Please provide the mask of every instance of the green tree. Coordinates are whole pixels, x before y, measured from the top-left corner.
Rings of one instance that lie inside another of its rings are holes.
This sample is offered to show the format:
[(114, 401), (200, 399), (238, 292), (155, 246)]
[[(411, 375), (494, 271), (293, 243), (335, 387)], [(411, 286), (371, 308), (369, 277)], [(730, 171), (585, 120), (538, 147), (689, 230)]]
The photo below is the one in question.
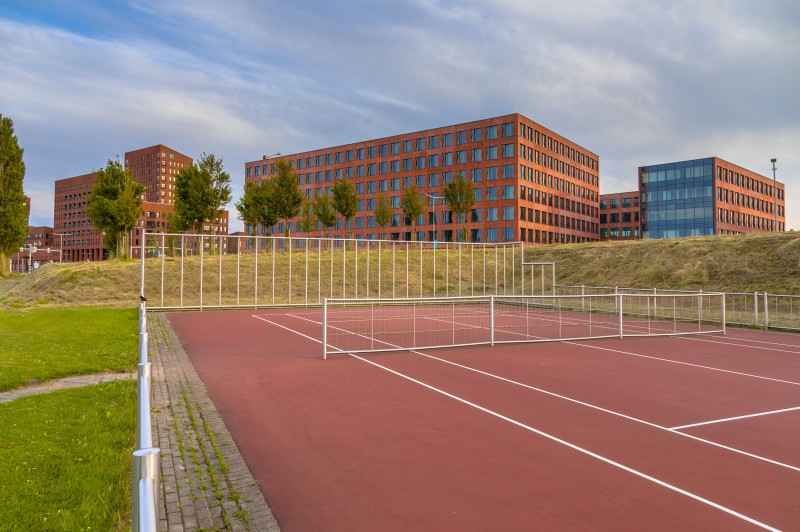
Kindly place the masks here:
[(244, 194), (235, 204), (239, 214), (238, 218), (247, 225), (252, 227), (252, 235), (258, 235), (258, 226), (268, 230), (277, 223), (278, 219), (277, 215), (271, 206), (269, 195), (269, 186), (266, 180), (261, 182), (247, 182), (244, 187)]
[(28, 218), (29, 210), (23, 188), (23, 181), (25, 173), (25, 165), (23, 161), (23, 149), (19, 146), (17, 137), (14, 133), (13, 122), (10, 118), (0, 115), (0, 276), (6, 278), (10, 275), (9, 266), (9, 257), (19, 249), (25, 242), (28, 231)]
[(278, 218), (285, 221), (285, 236), (290, 237), (289, 219), (296, 217), (299, 213), (304, 199), (296, 176), (292, 173), (291, 164), (283, 159), (279, 159), (273, 166), (272, 175), (268, 181), (269, 199), (270, 207), (276, 214)]
[(335, 183), (332, 190), (334, 207), (337, 212), (342, 215), (345, 221), (346, 236), (350, 238), (351, 221), (358, 211), (358, 197), (354, 185), (346, 179), (342, 179)]
[(309, 198), (305, 198), (303, 201), (300, 212), (301, 218), (298, 224), (298, 230), (307, 233), (313, 232), (316, 228), (316, 220), (317, 220), (314, 208), (314, 201)]
[(223, 158), (217, 158), (212, 154), (203, 153), (199, 162), (181, 169), (175, 178), (175, 209), (177, 229), (182, 230), (192, 229), (197, 233), (203, 234), (203, 227), (205, 222), (218, 223), (226, 204), (231, 200), (230, 176), (223, 168)]
[(446, 185), (443, 190), (443, 198), (450, 207), (451, 211), (456, 215), (456, 221), (460, 226), (459, 232), (462, 237), (462, 241), (466, 242), (468, 234), (466, 226), (467, 217), (475, 203), (475, 194), (471, 183), (467, 181), (462, 173), (458, 172), (455, 176), (454, 180)]
[[(375, 220), (377, 224), (382, 230), (391, 223), (392, 211), (389, 200), (387, 197), (382, 194), (377, 197), (377, 203), (374, 212)], [(381, 237), (381, 238), (385, 238), (385, 231)]]
[(336, 224), (336, 211), (330, 197), (324, 192), (316, 198), (314, 204), (314, 211), (317, 218), (326, 230), (326, 236), (330, 236), (329, 230)]
[(416, 187), (412, 185), (412, 187), (404, 189), (401, 205), (402, 211), (406, 218), (408, 218), (412, 226), (412, 240), (416, 240), (416, 228), (417, 220), (425, 211), (424, 201), (420, 197)]
[(111, 255), (125, 258), (128, 247), (128, 238), (142, 212), (142, 195), (146, 190), (144, 186), (132, 179), (130, 170), (124, 168), (121, 162), (109, 160), (104, 169), (95, 171), (96, 178), (87, 207), (87, 215), (92, 225), (105, 232), (104, 245)]

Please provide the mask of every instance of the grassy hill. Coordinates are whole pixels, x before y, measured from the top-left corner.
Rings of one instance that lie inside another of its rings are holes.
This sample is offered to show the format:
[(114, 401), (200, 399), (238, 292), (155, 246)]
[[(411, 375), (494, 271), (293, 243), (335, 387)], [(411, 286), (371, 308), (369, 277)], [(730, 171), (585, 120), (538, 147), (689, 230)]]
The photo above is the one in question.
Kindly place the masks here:
[[(557, 280), (559, 284), (730, 291), (739, 292), (767, 291), (771, 293), (800, 294), (800, 234), (791, 232), (779, 234), (758, 234), (659, 240), (647, 240), (529, 247), (525, 252), (528, 260), (557, 262)], [(0, 279), (0, 306), (21, 308), (40, 305), (97, 305), (127, 307), (135, 306), (139, 288), (139, 261), (109, 261), (45, 265), (29, 275), (16, 275), (8, 279)]]

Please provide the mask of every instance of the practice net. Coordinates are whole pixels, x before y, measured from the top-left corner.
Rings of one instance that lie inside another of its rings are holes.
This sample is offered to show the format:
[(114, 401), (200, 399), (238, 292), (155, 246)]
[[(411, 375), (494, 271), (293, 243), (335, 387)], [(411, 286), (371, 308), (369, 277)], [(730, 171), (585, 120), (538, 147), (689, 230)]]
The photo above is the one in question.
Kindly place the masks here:
[(323, 357), (336, 352), (357, 353), (438, 348), (485, 344), (576, 340), (610, 337), (677, 335), (725, 333), (725, 295), (720, 293), (682, 293), (678, 294), (613, 294), (570, 296), (486, 296), (439, 298), (377, 299), (326, 299), (323, 303)]

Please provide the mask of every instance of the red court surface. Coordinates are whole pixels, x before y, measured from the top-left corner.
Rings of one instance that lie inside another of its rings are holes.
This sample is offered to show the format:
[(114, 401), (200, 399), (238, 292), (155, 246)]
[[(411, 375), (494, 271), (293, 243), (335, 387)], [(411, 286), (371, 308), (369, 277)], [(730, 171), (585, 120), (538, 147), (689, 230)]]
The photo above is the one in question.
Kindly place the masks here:
[(170, 314), (171, 321), (262, 490), (283, 530), (748, 530), (800, 530), (800, 336), (730, 329), (727, 336), (635, 338), (468, 347), (361, 355), (335, 354), (322, 361), (320, 309)]

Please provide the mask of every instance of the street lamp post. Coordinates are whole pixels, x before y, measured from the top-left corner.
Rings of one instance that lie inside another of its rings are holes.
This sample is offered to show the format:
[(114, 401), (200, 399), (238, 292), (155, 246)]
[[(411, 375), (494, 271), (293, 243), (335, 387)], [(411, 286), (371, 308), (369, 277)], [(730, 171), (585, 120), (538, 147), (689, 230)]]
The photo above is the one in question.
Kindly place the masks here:
[(59, 258), (59, 263), (63, 262), (63, 238), (65, 235), (65, 233), (53, 233), (53, 236), (58, 236), (60, 237)]
[(434, 248), (437, 241), (438, 241), (436, 227), (436, 199), (442, 199), (442, 196), (437, 195), (428, 193), (423, 194), (433, 200), (433, 236)]
[(778, 216), (777, 193), (776, 170), (776, 166), (775, 164), (777, 160), (775, 157), (771, 159), (772, 164), (773, 178), (773, 188), (774, 210), (774, 224), (773, 231), (778, 231)]

